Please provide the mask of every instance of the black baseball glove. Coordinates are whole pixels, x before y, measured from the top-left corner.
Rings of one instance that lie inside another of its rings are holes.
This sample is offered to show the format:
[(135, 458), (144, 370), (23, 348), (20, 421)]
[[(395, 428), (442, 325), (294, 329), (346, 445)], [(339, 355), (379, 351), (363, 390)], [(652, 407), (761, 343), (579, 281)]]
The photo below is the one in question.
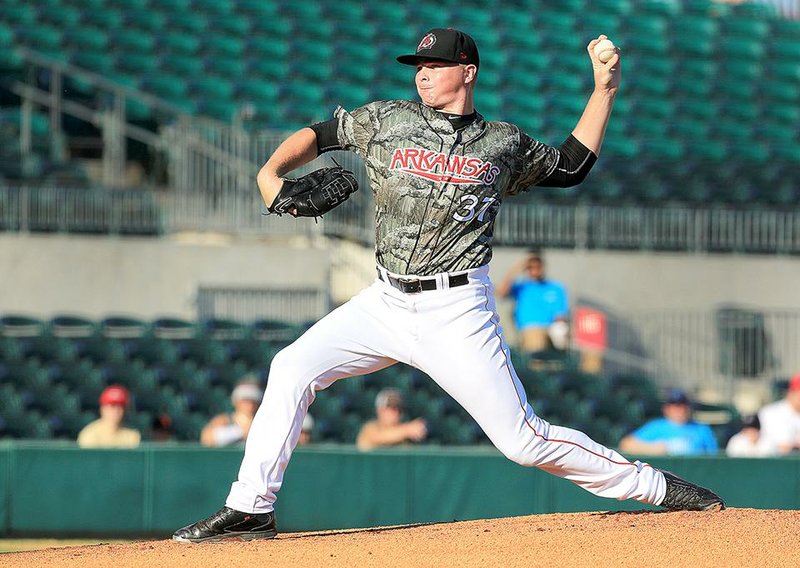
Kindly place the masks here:
[(268, 208), (269, 212), (280, 215), (284, 213), (291, 213), (299, 217), (318, 217), (331, 210), (348, 199), (350, 195), (358, 189), (358, 184), (353, 173), (338, 166), (319, 169), (296, 179), (283, 178), (284, 180), (282, 188), (274, 200), (272, 206)]

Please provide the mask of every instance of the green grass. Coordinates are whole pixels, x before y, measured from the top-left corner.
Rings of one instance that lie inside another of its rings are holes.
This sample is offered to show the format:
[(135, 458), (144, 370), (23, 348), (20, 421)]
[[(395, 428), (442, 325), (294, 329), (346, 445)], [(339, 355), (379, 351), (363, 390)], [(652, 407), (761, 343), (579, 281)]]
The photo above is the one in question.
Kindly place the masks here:
[(126, 540), (92, 539), (0, 539), (0, 553), (18, 552), (25, 551), (38, 550), (48, 548), (56, 548), (74, 546), (93, 545), (115, 543), (126, 543), (132, 541)]

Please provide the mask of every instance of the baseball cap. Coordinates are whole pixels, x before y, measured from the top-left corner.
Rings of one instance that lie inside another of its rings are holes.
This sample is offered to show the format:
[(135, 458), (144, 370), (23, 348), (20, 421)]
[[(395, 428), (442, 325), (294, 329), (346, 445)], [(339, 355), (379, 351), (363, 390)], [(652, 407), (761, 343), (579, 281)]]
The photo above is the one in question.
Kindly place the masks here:
[(667, 404), (690, 404), (690, 400), (687, 393), (681, 389), (677, 388), (673, 388), (668, 391), (664, 403)]
[(127, 406), (129, 401), (129, 395), (128, 391), (125, 387), (118, 385), (111, 385), (102, 391), (99, 400), (100, 405), (114, 405)]
[(788, 388), (789, 391), (800, 390), (800, 373), (798, 373), (791, 377), (789, 381)]
[(386, 407), (403, 408), (403, 399), (402, 394), (398, 389), (392, 388), (387, 388), (382, 390), (377, 394), (375, 402), (376, 409)]
[(242, 382), (235, 387), (230, 398), (234, 404), (241, 400), (251, 400), (260, 403), (263, 398), (263, 390), (256, 384), (252, 382)]
[(396, 57), (398, 62), (409, 65), (416, 65), (420, 60), (429, 59), (452, 62), (462, 64), (473, 64), (479, 67), (479, 56), (477, 47), (472, 37), (461, 31), (451, 28), (434, 28), (424, 35), (418, 44), (415, 54)]

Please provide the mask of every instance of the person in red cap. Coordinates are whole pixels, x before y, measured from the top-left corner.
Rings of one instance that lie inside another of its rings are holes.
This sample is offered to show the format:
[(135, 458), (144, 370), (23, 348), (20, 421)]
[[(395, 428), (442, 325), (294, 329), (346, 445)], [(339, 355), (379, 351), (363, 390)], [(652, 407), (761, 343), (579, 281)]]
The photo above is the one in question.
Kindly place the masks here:
[(784, 455), (794, 452), (800, 451), (800, 373), (796, 373), (790, 380), (785, 398), (767, 405), (760, 410), (758, 416), (761, 426), (761, 443), (775, 454)]
[(130, 448), (137, 447), (141, 440), (140, 431), (122, 426), (129, 400), (129, 393), (125, 387), (118, 385), (112, 385), (103, 390), (99, 398), (100, 410), (100, 417), (83, 428), (78, 436), (77, 443), (81, 448)]

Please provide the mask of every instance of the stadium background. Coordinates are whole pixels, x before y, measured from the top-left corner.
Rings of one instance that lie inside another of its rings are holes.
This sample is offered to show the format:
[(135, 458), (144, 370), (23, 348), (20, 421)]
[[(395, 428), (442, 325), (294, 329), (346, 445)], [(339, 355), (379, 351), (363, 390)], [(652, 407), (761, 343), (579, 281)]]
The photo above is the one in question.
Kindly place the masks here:
[[(800, 369), (796, 255), (800, 249), (800, 145), (800, 24), (766, 2), (730, 4), (698, 0), (459, 2), (381, 5), (376, 3), (179, 0), (3, 0), (0, 18), (0, 268), (0, 404), (2, 531), (9, 534), (37, 533), (37, 523), (24, 512), (58, 496), (61, 513), (44, 532), (118, 534), (158, 532), (176, 520), (155, 516), (172, 486), (171, 510), (183, 508), (187, 521), (220, 500), (201, 491), (227, 490), (239, 453), (192, 448), (204, 420), (227, 407), (230, 388), (248, 370), (265, 378), (271, 356), (309, 324), (373, 279), (371, 199), (365, 190), (319, 223), (262, 217), (254, 173), (287, 132), (330, 116), (337, 103), (349, 109), (370, 100), (413, 97), (412, 74), (392, 58), (410, 48), (428, 27), (456, 26), (475, 36), (483, 57), (476, 106), (488, 119), (511, 120), (542, 141), (558, 144), (575, 124), (591, 87), (584, 46), (590, 38), (605, 32), (624, 50), (623, 81), (600, 160), (586, 183), (566, 191), (539, 190), (506, 203), (498, 221), (492, 275), (497, 279), (528, 245), (546, 249), (549, 274), (566, 282), (576, 306), (597, 311), (607, 324), (608, 343), (600, 376), (580, 371), (578, 350), (533, 369), (519, 352), (513, 355), (535, 409), (553, 422), (575, 426), (610, 446), (641, 421), (658, 413), (661, 388), (676, 384), (691, 390), (722, 443), (735, 431), (740, 415), (780, 396), (789, 375)], [(309, 476), (295, 501), (288, 481), (285, 509), (293, 529), (610, 507), (581, 498), (533, 473), (532, 494), (558, 496), (525, 502), (463, 499), (470, 464), (497, 459), (472, 421), (429, 380), (411, 368), (396, 366), (361, 380), (345, 381), (320, 394), (312, 409), (321, 448), (298, 452), (296, 477)], [(165, 411), (173, 417), (179, 445), (117, 453), (79, 452), (70, 441), (95, 414), (97, 395), (109, 383), (128, 384), (136, 400), (129, 420), (147, 435), (154, 415)], [(370, 414), (376, 390), (389, 383), (406, 391), (411, 413), (425, 416), (431, 426), (430, 451), (356, 457), (349, 448), (359, 424)], [(353, 477), (357, 514), (310, 520), (300, 515), (318, 495), (307, 491), (320, 467)], [(747, 479), (746, 468), (768, 467), (719, 458), (671, 463), (711, 483), (722, 469), (739, 468), (731, 479)], [(797, 507), (797, 484), (776, 485), (776, 494), (755, 496), (730, 482), (740, 505)], [(86, 489), (76, 490), (87, 471), (99, 472), (91, 486), (108, 506), (106, 517), (92, 510), (97, 526), (75, 521), (88, 515)], [(397, 486), (385, 482), (395, 459), (411, 471), (389, 519), (380, 504)], [(459, 471), (455, 488), (433, 483), (442, 506), (420, 514), (420, 504), (434, 501), (410, 490), (431, 477), (451, 481)], [(136, 522), (113, 524), (122, 493), (137, 510)], [(776, 479), (797, 479), (795, 459), (775, 461)], [(136, 465), (129, 479), (101, 475), (126, 460)], [(40, 490), (51, 471), (71, 472), (48, 492)], [(344, 165), (364, 176), (357, 159), (341, 154)], [(176, 474), (164, 481), (164, 463)]]

